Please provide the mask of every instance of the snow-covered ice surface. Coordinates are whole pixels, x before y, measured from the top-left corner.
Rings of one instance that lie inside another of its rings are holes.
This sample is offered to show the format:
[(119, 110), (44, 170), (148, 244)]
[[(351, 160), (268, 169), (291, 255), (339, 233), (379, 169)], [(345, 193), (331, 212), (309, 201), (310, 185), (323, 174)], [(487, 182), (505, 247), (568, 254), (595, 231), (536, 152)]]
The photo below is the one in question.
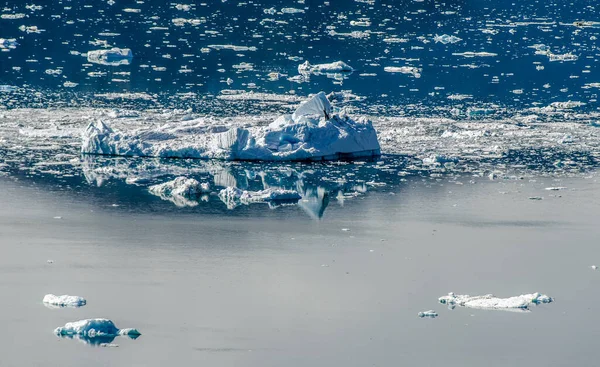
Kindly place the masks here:
[(184, 125), (166, 125), (155, 128), (138, 130), (131, 133), (119, 132), (114, 130), (101, 120), (90, 123), (83, 133), (81, 153), (88, 154), (123, 156), (178, 158), (197, 158), (254, 161), (306, 161), (346, 159), (366, 157), (374, 157), (380, 155), (380, 148), (375, 130), (370, 121), (362, 118), (355, 121), (343, 113), (339, 114), (335, 113), (325, 94), (320, 92), (301, 104), (292, 115), (282, 115), (266, 127), (245, 127), (237, 126), (223, 127), (207, 125), (203, 119), (189, 121)]
[(491, 294), (480, 296), (458, 295), (450, 292), (448, 295), (439, 298), (439, 302), (447, 305), (452, 308), (456, 306), (479, 309), (494, 310), (505, 310), (528, 311), (531, 306), (553, 302), (552, 298), (546, 295), (538, 293), (528, 294), (506, 298), (498, 298)]
[(100, 318), (94, 319), (86, 319), (78, 321), (66, 323), (63, 327), (57, 327), (54, 331), (56, 336), (70, 338), (76, 338), (87, 344), (96, 345), (100, 345), (112, 342), (117, 336), (127, 336), (132, 339), (138, 338), (141, 334), (138, 330), (131, 328), (120, 329), (115, 326), (112, 320)]
[(59, 296), (52, 294), (48, 294), (44, 296), (43, 300), (43, 304), (51, 308), (72, 307), (80, 307), (84, 306), (88, 302), (84, 298), (77, 296), (63, 295)]

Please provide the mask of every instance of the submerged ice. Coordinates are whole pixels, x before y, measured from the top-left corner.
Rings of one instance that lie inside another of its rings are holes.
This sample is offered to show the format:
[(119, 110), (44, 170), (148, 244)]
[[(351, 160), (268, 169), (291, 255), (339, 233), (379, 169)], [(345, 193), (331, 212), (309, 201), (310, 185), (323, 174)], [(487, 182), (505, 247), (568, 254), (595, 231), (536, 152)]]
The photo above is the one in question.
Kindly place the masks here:
[(506, 298), (498, 298), (491, 294), (479, 296), (457, 295), (451, 292), (447, 296), (439, 297), (439, 303), (446, 304), (452, 308), (456, 306), (479, 309), (502, 310), (528, 310), (531, 305), (534, 304), (550, 303), (554, 300), (549, 296), (538, 293), (528, 294)]
[(378, 156), (381, 152), (376, 132), (370, 120), (361, 118), (355, 121), (344, 113), (336, 113), (324, 93), (320, 92), (300, 105), (293, 114), (281, 116), (268, 126), (259, 126), (247, 127), (231, 126), (218, 129), (207, 126), (198, 126), (194, 129), (182, 129), (177, 126), (163, 126), (158, 128), (142, 129), (131, 132), (116, 132), (102, 120), (92, 122), (84, 131), (81, 151), (85, 154), (177, 158), (195, 158), (258, 161), (294, 161), (347, 159)]

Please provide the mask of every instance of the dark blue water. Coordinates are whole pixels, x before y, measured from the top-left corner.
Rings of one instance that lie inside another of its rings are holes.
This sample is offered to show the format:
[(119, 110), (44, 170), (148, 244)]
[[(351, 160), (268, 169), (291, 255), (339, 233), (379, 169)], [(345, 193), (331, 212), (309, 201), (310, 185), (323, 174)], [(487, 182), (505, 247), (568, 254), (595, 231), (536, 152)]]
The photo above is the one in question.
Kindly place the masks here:
[[(600, 30), (595, 24), (573, 23), (598, 19), (594, 1), (445, 1), (312, 1), (297, 2), (265, 0), (252, 2), (214, 1), (192, 4), (188, 11), (178, 10), (175, 3), (156, 1), (45, 1), (38, 4), (42, 9), (33, 10), (20, 1), (6, 1), (1, 14), (24, 14), (21, 19), (0, 19), (0, 38), (15, 38), (20, 45), (0, 53), (0, 85), (19, 87), (15, 92), (0, 92), (0, 103), (7, 106), (85, 105), (107, 103), (93, 95), (108, 92), (143, 92), (152, 96), (154, 100), (137, 103), (200, 109), (224, 89), (304, 95), (320, 90), (333, 91), (348, 90), (367, 99), (359, 106), (387, 106), (395, 114), (405, 108), (413, 112), (438, 107), (495, 105), (517, 110), (558, 101), (577, 100), (588, 104), (583, 109), (596, 110), (596, 89), (598, 62), (597, 38)], [(313, 76), (302, 84), (287, 80), (298, 75), (297, 66), (307, 60), (314, 64), (343, 60), (357, 70), (337, 80), (326, 76)], [(108, 47), (131, 48), (133, 55), (130, 65), (108, 66), (90, 63), (79, 54)], [(421, 69), (421, 77), (383, 71), (388, 66), (409, 66)], [(578, 58), (573, 61), (550, 61), (548, 54), (536, 55), (535, 44), (545, 45), (542, 50), (555, 55), (573, 54)], [(255, 47), (256, 51), (215, 50), (201, 51), (209, 45), (228, 45)], [(463, 40), (453, 44), (435, 43), (434, 36), (443, 34), (454, 35)], [(496, 56), (470, 58), (459, 55), (466, 52), (487, 52)], [(175, 25), (173, 19), (196, 19), (198, 24)], [(271, 82), (268, 74), (275, 72), (285, 75)], [(281, 13), (287, 7), (299, 9), (298, 13)], [(453, 95), (467, 95), (463, 100), (447, 99)], [(39, 33), (28, 31), (23, 27), (37, 26)], [(241, 63), (251, 64), (248, 70), (238, 68)], [(65, 87), (65, 82), (78, 83), (76, 87)], [(362, 20), (364, 25), (351, 25)], [(402, 40), (391, 44), (390, 39)]]

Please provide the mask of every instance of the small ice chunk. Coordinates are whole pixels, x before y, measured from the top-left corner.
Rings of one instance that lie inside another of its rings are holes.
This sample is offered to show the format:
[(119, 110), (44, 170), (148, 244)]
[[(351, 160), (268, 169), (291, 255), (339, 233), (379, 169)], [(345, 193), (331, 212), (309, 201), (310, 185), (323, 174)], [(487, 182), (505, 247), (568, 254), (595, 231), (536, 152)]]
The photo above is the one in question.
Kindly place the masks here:
[(112, 66), (129, 65), (133, 56), (132, 51), (129, 49), (111, 48), (113, 49), (106, 49), (90, 51), (87, 54), (87, 58), (88, 62), (104, 65)]
[(595, 265), (593, 265), (592, 264), (591, 269), (596, 270), (599, 268)]
[(427, 311), (419, 312), (418, 315), (421, 318), (426, 318), (424, 317), (431, 318), (436, 318), (438, 315), (438, 313), (433, 310), (429, 310)]
[(462, 39), (456, 36), (452, 35), (442, 34), (444, 35), (436, 35), (433, 40), (437, 43), (448, 44), (453, 44), (462, 41)]
[(18, 45), (16, 39), (10, 39), (0, 38), (0, 50), (3, 49), (15, 49)]
[(127, 329), (118, 329), (110, 319), (97, 318), (95, 319), (88, 319), (66, 323), (65, 326), (56, 328), (53, 332), (58, 336), (81, 336), (91, 338), (109, 336), (121, 336), (125, 335), (136, 338), (142, 334), (138, 330), (129, 328)]
[(549, 296), (538, 293), (528, 294), (507, 298), (500, 298), (496, 297), (491, 294), (480, 296), (458, 295), (450, 292), (448, 295), (439, 298), (439, 303), (446, 304), (452, 307), (457, 306), (479, 309), (488, 309), (492, 310), (501, 309), (516, 309), (527, 310), (533, 304), (550, 303), (554, 300)]
[(529, 197), (529, 201), (530, 200), (538, 201), (543, 200), (543, 197), (536, 196), (534, 197)]
[(319, 74), (334, 73), (349, 72), (353, 72), (354, 70), (351, 66), (342, 61), (338, 61), (330, 63), (318, 64), (311, 65), (309, 61), (305, 61), (304, 63), (298, 66), (298, 72), (301, 74)]
[(420, 78), (422, 69), (416, 67), (408, 66), (399, 67), (395, 67), (391, 66), (393, 67), (386, 67), (385, 66), (384, 71), (391, 73), (399, 73), (411, 75), (416, 78)]
[(78, 296), (73, 296), (67, 295), (57, 296), (53, 294), (46, 294), (43, 299), (43, 303), (47, 305), (61, 307), (80, 307), (86, 305), (87, 301), (83, 298)]
[(545, 190), (550, 191), (558, 191), (563, 190), (568, 188), (565, 187), (549, 187), (545, 188)]

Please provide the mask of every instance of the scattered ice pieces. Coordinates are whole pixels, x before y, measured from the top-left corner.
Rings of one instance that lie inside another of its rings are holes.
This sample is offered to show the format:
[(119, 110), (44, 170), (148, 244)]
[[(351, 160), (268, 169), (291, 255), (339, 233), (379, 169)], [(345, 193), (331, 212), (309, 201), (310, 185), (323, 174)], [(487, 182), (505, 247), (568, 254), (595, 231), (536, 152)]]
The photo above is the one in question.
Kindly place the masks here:
[(4, 50), (15, 49), (18, 45), (16, 39), (10, 39), (0, 38), (0, 50)]
[(433, 310), (429, 310), (427, 311), (419, 312), (418, 315), (421, 318), (436, 318), (438, 315), (438, 313)]
[(528, 294), (507, 298), (500, 298), (496, 297), (491, 294), (480, 296), (458, 295), (451, 293), (447, 295), (439, 298), (439, 303), (446, 304), (451, 308), (458, 306), (478, 309), (499, 310), (528, 310), (531, 305), (534, 304), (550, 303), (554, 300), (549, 296), (538, 293)]
[(192, 178), (182, 177), (177, 177), (176, 179), (160, 184), (149, 187), (148, 191), (164, 200), (170, 201), (179, 207), (192, 206), (196, 206), (198, 203), (198, 199), (203, 195), (210, 193), (210, 185), (207, 183), (201, 183)]
[(87, 52), (87, 58), (88, 62), (104, 65), (112, 66), (129, 65), (133, 57), (132, 51), (129, 49), (111, 48), (113, 49), (106, 49), (91, 51)]
[(274, 189), (270, 188), (259, 191), (247, 191), (232, 187), (228, 187), (219, 192), (219, 198), (231, 209), (241, 205), (248, 205), (256, 203), (267, 203), (271, 206), (277, 206), (283, 204), (295, 204), (302, 198), (297, 191), (292, 190)]
[(67, 295), (57, 296), (53, 294), (46, 294), (43, 299), (43, 303), (48, 306), (60, 308), (63, 307), (81, 307), (87, 304), (85, 299), (81, 297), (77, 296), (71, 296)]

